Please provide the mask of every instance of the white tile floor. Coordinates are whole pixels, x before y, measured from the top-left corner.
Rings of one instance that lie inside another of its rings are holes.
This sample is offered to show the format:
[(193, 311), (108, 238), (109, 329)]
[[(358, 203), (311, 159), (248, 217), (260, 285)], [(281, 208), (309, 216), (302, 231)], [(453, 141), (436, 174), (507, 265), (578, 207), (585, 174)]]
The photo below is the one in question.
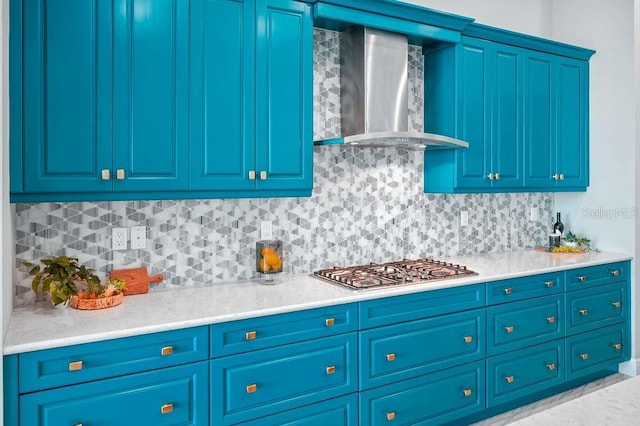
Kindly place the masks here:
[(507, 425), (513, 422), (539, 412), (597, 390), (629, 378), (629, 376), (617, 373), (576, 388), (567, 391), (530, 404), (504, 413), (474, 424), (474, 426), (498, 426)]

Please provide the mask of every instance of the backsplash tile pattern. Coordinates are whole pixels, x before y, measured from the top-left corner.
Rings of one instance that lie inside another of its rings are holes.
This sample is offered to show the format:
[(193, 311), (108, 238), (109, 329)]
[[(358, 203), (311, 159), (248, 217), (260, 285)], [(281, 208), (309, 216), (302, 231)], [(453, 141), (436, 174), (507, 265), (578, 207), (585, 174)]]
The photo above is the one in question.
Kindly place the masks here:
[[(314, 188), (312, 197), (304, 198), (58, 203), (16, 204), (16, 262), (63, 254), (78, 257), (105, 276), (113, 268), (147, 266), (151, 274), (162, 273), (166, 279), (159, 287), (190, 286), (222, 281), (256, 279), (260, 276), (255, 270), (255, 244), (260, 238), (259, 224), (261, 220), (272, 220), (275, 238), (284, 240), (284, 273), (302, 274), (328, 266), (376, 262), (403, 257), (462, 255), (527, 248), (544, 244), (549, 226), (553, 219), (553, 198), (545, 193), (440, 195), (423, 193), (423, 154), (415, 151), (327, 146), (314, 148)], [(315, 138), (339, 136), (339, 70), (337, 32), (315, 30)], [(410, 55), (410, 128), (422, 130), (422, 72), (419, 49), (411, 47)], [(147, 248), (143, 250), (111, 251), (111, 227), (128, 226), (148, 226)], [(16, 304), (24, 304), (34, 299), (25, 267), (16, 272)], [(459, 212), (465, 209), (469, 211), (469, 226), (460, 228)], [(538, 207), (540, 220), (528, 221), (528, 211), (533, 206)]]

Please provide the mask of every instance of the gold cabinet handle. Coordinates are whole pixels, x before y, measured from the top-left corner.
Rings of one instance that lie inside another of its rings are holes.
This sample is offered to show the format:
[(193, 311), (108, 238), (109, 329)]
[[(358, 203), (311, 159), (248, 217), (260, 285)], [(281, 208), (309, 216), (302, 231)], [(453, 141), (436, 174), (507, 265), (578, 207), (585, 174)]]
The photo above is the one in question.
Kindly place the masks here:
[(615, 343), (617, 344), (613, 344), (613, 346), (616, 350), (620, 350), (621, 348), (621, 344), (619, 343)]
[(249, 331), (245, 333), (245, 339), (248, 340), (252, 340), (256, 338), (257, 336), (257, 332), (255, 331)]
[(266, 180), (267, 178), (267, 172), (265, 171), (260, 171), (260, 179), (262, 180)]
[(563, 175), (562, 172), (559, 176), (559, 178), (561, 181), (565, 179), (564, 173)]
[(616, 308), (620, 308), (621, 306), (621, 302), (619, 301), (615, 301), (617, 302), (613, 302), (612, 305), (612, 306)]
[(330, 327), (328, 326), (333, 326), (335, 323), (335, 319), (333, 318), (328, 318), (326, 319), (325, 320), (325, 326)]
[(77, 371), (82, 370), (83, 366), (83, 361), (74, 361), (69, 363), (68, 368), (69, 371)]
[(465, 336), (464, 338), (464, 342), (467, 343), (471, 343), (473, 341), (473, 337), (471, 336)]
[(505, 378), (506, 382), (510, 384), (511, 383), (513, 383), (515, 379), (514, 380), (514, 376), (506, 376)]
[(171, 346), (161, 347), (161, 355), (164, 356), (168, 356), (173, 354), (173, 347)]
[(251, 394), (249, 393), (253, 393), (257, 391), (257, 384), (251, 384), (247, 386), (246, 387), (246, 393)]
[(161, 414), (167, 414), (172, 412), (173, 410), (173, 404), (171, 403), (166, 403), (168, 404), (163, 404), (161, 407)]
[(500, 180), (500, 173), (495, 173), (495, 178), (496, 180)]
[(110, 170), (108, 169), (103, 169), (101, 172), (101, 179), (104, 180), (110, 180)]
[(507, 333), (512, 333), (514, 330), (514, 326), (507, 326), (506, 325), (505, 330)]
[(395, 353), (390, 353), (386, 355), (386, 360), (389, 362), (395, 361), (396, 357)]
[(552, 288), (554, 285), (555, 284), (554, 281), (548, 281), (544, 283), (547, 288)]
[(587, 278), (585, 277), (587, 276), (582, 275), (584, 276), (578, 276), (577, 278), (579, 282), (585, 282)]
[(488, 179), (490, 180), (494, 180), (494, 175), (493, 173), (489, 173), (487, 176)]
[(83, 424), (81, 423), (77, 423), (77, 424), (72, 425), (74, 426), (83, 426)]
[(116, 172), (116, 179), (119, 180), (124, 180), (125, 178), (125, 170), (123, 169), (117, 169)]
[(249, 180), (255, 180), (256, 178), (256, 172), (254, 170), (250, 170), (248, 173), (248, 176)]
[(611, 270), (611, 275), (615, 276), (619, 276), (620, 275), (620, 271), (618, 270), (613, 270), (612, 272)]
[(463, 392), (464, 396), (467, 397), (471, 396), (472, 394), (472, 390), (470, 389), (464, 389)]
[(551, 317), (547, 317), (546, 319), (549, 324), (550, 322), (550, 324), (555, 322), (555, 317), (553, 316), (549, 316)]
[(559, 180), (559, 176), (560, 178), (559, 173), (558, 175), (557, 173), (553, 175), (552, 178), (552, 179), (557, 180)]
[(330, 366), (326, 367), (326, 374), (329, 375), (334, 374), (336, 370), (336, 367), (334, 366)]
[(547, 368), (551, 371), (555, 370), (556, 366), (554, 363), (548, 363), (547, 366)]
[(396, 416), (395, 412), (388, 412), (387, 411), (386, 416), (387, 421), (392, 421), (394, 420)]
[(579, 312), (582, 316), (587, 316), (588, 314), (588, 310), (586, 309), (580, 309)]
[(512, 288), (505, 288), (504, 290), (504, 294), (507, 295), (513, 294), (512, 293)]
[(585, 354), (579, 354), (580, 358), (584, 360), (587, 360), (589, 357), (588, 353), (583, 353)]

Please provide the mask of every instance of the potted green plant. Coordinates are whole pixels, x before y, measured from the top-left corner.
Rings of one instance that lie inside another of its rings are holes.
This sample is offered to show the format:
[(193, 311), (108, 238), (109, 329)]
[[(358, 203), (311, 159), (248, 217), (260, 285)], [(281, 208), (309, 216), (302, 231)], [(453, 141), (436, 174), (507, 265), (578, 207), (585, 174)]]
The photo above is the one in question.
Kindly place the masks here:
[(564, 238), (563, 236), (564, 244), (573, 247), (582, 248), (587, 251), (591, 251), (590, 242), (592, 242), (588, 239), (583, 237), (579, 237), (570, 231), (569, 230)]
[(122, 291), (125, 287), (125, 281), (121, 279), (109, 279), (105, 285), (101, 284), (101, 279), (85, 266), (79, 263), (78, 259), (66, 256), (58, 256), (39, 260), (44, 267), (39, 264), (34, 264), (30, 262), (22, 262), (29, 269), (29, 274), (32, 278), (32, 290), (37, 293), (48, 293), (52, 303), (56, 305), (69, 303), (73, 307), (80, 309), (98, 309), (117, 305), (123, 301)]

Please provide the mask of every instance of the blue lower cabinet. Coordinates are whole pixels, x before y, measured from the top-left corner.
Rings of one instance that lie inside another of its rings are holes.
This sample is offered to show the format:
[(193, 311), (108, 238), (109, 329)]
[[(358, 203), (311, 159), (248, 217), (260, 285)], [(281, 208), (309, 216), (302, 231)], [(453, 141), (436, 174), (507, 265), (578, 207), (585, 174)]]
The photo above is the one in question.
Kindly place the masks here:
[(208, 375), (208, 365), (206, 361), (192, 364), (110, 379), (27, 394), (20, 396), (20, 424), (25, 426), (87, 425), (195, 425), (206, 425), (208, 420), (209, 392), (207, 379)]
[(626, 282), (617, 283), (604, 285), (596, 288), (591, 288), (570, 292), (566, 294), (568, 323), (567, 326), (567, 335), (575, 334), (627, 321), (629, 313), (629, 298)]
[(348, 395), (295, 409), (291, 409), (285, 412), (241, 423), (242, 425), (263, 426), (354, 426), (358, 425), (358, 410), (357, 397), (356, 392)]
[(398, 425), (437, 425), (481, 411), (485, 408), (484, 362), (478, 361), (449, 369), (366, 391), (360, 393), (360, 425), (387, 425), (390, 421)]
[(212, 400), (211, 425), (231, 424), (253, 419), (283, 411), (295, 406), (299, 406), (355, 392), (357, 388), (357, 353), (355, 332), (241, 354), (211, 360), (211, 385)]
[(491, 407), (523, 397), (528, 396), (556, 385), (562, 384), (564, 380), (564, 370), (563, 366), (564, 354), (564, 339), (554, 341), (488, 358), (486, 362), (487, 366), (487, 406)]
[(568, 367), (567, 374), (567, 380), (575, 379), (593, 373), (606, 369), (617, 370), (618, 364), (630, 359), (630, 346), (628, 325), (625, 323), (569, 337), (566, 340), (566, 363)]

